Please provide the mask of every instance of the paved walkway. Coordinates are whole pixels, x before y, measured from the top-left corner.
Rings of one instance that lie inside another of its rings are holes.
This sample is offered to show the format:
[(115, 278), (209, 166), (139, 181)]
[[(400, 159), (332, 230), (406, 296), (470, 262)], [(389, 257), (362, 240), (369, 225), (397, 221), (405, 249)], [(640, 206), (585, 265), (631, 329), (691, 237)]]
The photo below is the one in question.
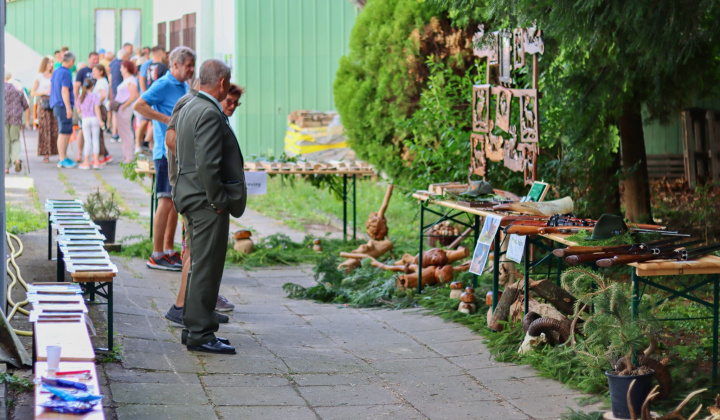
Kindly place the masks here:
[[(229, 338), (240, 354), (229, 356), (188, 352), (180, 343), (180, 331), (162, 317), (177, 293), (179, 274), (147, 270), (144, 260), (115, 258), (120, 271), (115, 283), (115, 326), (123, 362), (102, 365), (105, 377), (101, 378), (108, 418), (129, 419), (462, 419), (556, 419), (582, 395), (554, 381), (539, 377), (531, 367), (494, 362), (480, 337), (464, 327), (427, 315), (416, 309), (399, 311), (355, 309), (286, 298), (281, 286), (288, 281), (306, 285), (314, 284), (309, 266), (249, 271), (234, 267), (226, 269), (221, 290), (236, 306), (229, 324), (221, 326), (220, 335)], [(118, 190), (129, 207), (140, 214), (135, 220), (121, 219), (118, 231), (138, 235), (148, 234), (148, 194), (140, 185), (123, 179), (116, 163), (99, 172), (64, 170), (65, 184), (59, 178), (60, 170), (31, 156), (32, 174), (41, 202), (48, 197), (67, 197), (69, 185), (80, 198), (104, 181)], [(27, 266), (54, 264), (42, 258), (44, 233), (36, 233), (25, 237), (39, 248), (28, 254)], [(262, 235), (266, 218), (253, 216), (252, 225)], [(25, 276), (27, 281), (34, 281), (42, 270), (31, 269)], [(14, 418), (24, 418), (28, 408), (17, 407)], [(21, 188), (7, 191), (24, 202)], [(119, 146), (111, 143), (112, 153), (119, 153)], [(8, 185), (21, 178), (11, 174)], [(244, 217), (239, 224), (249, 223)]]

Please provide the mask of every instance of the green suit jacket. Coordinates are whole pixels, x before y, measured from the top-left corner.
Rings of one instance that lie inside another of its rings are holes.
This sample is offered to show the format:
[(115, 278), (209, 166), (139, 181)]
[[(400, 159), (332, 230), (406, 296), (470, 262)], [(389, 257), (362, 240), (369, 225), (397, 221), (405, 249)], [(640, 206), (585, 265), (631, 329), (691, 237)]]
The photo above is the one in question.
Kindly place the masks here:
[(176, 151), (178, 166), (178, 178), (173, 194), (174, 205), (177, 211), (182, 214), (209, 206), (216, 210), (227, 209), (233, 217), (240, 217), (244, 212), (247, 194), (244, 176), (244, 166), (243, 157), (235, 136), (226, 117), (214, 102), (199, 94), (183, 108), (178, 116), (176, 144)]

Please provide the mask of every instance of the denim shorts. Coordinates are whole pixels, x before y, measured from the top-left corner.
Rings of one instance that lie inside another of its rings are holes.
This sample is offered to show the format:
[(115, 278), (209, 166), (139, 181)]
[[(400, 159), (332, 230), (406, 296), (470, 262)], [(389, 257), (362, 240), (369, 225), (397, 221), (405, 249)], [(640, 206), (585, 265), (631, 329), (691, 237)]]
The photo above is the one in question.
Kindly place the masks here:
[(168, 162), (166, 157), (162, 157), (161, 159), (155, 159), (154, 162), (156, 174), (156, 198), (172, 198), (172, 190), (169, 182), (168, 173)]
[(73, 128), (72, 118), (67, 118), (65, 105), (61, 106), (57, 106), (53, 107), (53, 112), (58, 124), (58, 130), (59, 134), (72, 134)]

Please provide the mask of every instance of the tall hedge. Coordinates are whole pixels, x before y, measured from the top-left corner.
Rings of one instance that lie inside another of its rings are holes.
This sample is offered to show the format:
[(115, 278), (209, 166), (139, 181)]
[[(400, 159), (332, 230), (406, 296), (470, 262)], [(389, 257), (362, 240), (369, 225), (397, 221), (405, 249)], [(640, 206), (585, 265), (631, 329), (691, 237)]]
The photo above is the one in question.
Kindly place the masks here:
[[(417, 146), (418, 128), (427, 122), (413, 119), (423, 95), (428, 89), (428, 79), (431, 74), (428, 60), (443, 64), (436, 71), (464, 76), (474, 61), (471, 50), (472, 31), (452, 28), (444, 12), (422, 0), (370, 0), (359, 16), (351, 33), (349, 54), (341, 59), (334, 85), (335, 102), (350, 142), (359, 157), (372, 163), (394, 178), (401, 180), (412, 180), (421, 163), (415, 162)], [(422, 147), (443, 146), (446, 140), (435, 137), (422, 139)], [(460, 168), (467, 168), (469, 157), (465, 157), (462, 163), (452, 163)], [(466, 110), (462, 120), (469, 114), (469, 95), (467, 103), (460, 106)]]

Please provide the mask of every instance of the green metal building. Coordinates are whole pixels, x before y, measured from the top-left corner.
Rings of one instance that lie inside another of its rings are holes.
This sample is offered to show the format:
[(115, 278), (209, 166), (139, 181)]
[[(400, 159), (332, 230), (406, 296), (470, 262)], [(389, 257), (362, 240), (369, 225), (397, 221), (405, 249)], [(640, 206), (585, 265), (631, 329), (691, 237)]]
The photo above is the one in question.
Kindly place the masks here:
[(293, 110), (304, 109), (325, 111), (334, 110), (332, 86), (340, 57), (347, 53), (350, 33), (360, 9), (350, 0), (14, 0), (7, 3), (7, 33), (13, 46), (7, 53), (8, 68), (27, 86), (31, 85), (41, 58), (66, 45), (77, 55), (79, 61), (85, 61), (89, 52), (98, 49), (117, 50), (127, 41), (143, 46), (163, 45), (169, 50), (178, 45), (186, 45), (198, 52), (198, 64), (209, 58), (220, 58), (233, 67), (233, 82), (245, 87), (246, 93), (232, 123), (246, 155), (269, 153), (277, 155), (283, 151), (288, 114)]

